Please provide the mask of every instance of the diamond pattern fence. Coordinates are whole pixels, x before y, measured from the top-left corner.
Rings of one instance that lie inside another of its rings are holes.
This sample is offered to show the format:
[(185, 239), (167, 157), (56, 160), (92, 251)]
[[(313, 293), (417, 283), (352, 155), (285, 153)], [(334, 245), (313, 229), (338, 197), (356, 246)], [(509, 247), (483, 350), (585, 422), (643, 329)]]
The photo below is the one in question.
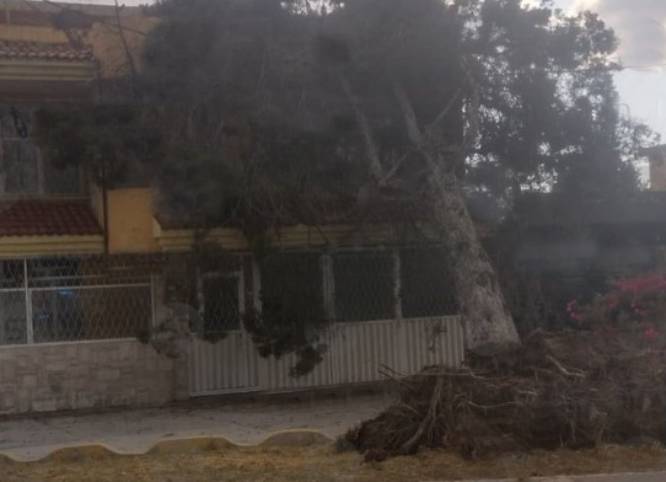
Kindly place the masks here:
[(0, 345), (4, 345), (137, 337), (148, 330), (152, 322), (153, 312), (153, 288), (152, 279), (153, 267), (150, 262), (134, 257), (70, 257), (0, 260)]
[(213, 340), (223, 337), (228, 331), (240, 331), (248, 318), (244, 315), (257, 307), (261, 312), (261, 322), (270, 324), (270, 333), (315, 328), (318, 323), (385, 321), (399, 319), (416, 319), (457, 314), (458, 310), (452, 281), (447, 268), (450, 264), (442, 248), (418, 246), (343, 250), (328, 252), (275, 252), (263, 257), (214, 253), (202, 260), (191, 255), (103, 256), (39, 258), (0, 260), (0, 345), (140, 337), (149, 332), (154, 320), (156, 305), (186, 307), (192, 332)]
[(261, 300), (264, 310), (288, 307), (290, 311), (289, 318), (296, 316), (293, 311), (308, 318), (322, 318), (334, 322), (363, 322), (421, 318), (458, 314), (456, 295), (450, 269), (451, 264), (445, 250), (438, 246), (418, 246), (414, 247), (386, 248), (342, 249), (327, 253), (299, 252), (273, 254), (261, 260)]

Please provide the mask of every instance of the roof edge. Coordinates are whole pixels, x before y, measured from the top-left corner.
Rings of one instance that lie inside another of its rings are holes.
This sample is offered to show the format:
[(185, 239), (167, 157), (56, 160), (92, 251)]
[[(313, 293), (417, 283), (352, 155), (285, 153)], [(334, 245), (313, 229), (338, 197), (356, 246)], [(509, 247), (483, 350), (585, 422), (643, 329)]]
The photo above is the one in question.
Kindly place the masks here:
[(82, 82), (91, 82), (97, 77), (97, 64), (93, 61), (56, 61), (34, 60), (12, 59), (4, 59), (0, 58), (0, 80), (21, 81), (59, 81)]

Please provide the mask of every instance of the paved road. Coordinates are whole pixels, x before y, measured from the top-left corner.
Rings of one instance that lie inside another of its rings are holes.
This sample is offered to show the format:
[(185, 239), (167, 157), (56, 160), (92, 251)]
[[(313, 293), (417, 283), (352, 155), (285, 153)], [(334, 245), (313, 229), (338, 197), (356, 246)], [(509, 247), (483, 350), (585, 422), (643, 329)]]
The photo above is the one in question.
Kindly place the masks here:
[(556, 477), (534, 478), (504, 479), (487, 479), (472, 481), (458, 481), (461, 482), (666, 482), (666, 472), (652, 472), (648, 473), (639, 473), (608, 475), (576, 476), (564, 476)]

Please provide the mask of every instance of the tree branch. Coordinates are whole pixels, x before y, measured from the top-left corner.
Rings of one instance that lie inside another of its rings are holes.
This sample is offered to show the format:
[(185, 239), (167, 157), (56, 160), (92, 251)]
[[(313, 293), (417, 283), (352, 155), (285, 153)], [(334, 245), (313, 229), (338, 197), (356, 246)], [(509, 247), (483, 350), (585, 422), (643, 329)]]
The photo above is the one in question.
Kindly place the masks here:
[(408, 132), (408, 136), (417, 149), (419, 149), (429, 168), (433, 174), (437, 174), (441, 171), (438, 162), (432, 156), (426, 146), (426, 138), (418, 124), (418, 121), (413, 107), (403, 88), (395, 82), (394, 87), (394, 93), (401, 108)]
[(412, 453), (417, 446), (427, 429), (433, 424), (437, 417), (437, 412), (441, 399), (441, 395), (444, 385), (445, 377), (438, 377), (436, 381), (435, 386), (431, 395), (428, 412), (419, 425), (416, 431), (409, 440), (406, 441), (400, 448), (400, 453), (406, 455)]
[(119, 35), (127, 60), (129, 66), (132, 86), (132, 93), (136, 96), (138, 95), (137, 88), (137, 71), (133, 56), (126, 38), (124, 28), (121, 22), (120, 12), (121, 8), (117, 0), (114, 0), (114, 11)]
[(459, 88), (454, 94), (440, 113), (426, 129), (426, 134), (430, 137), (432, 136), (435, 130), (443, 120), (444, 120), (451, 110), (457, 103), (462, 93), (462, 92)]
[(412, 105), (404, 90), (397, 82), (394, 86), (394, 93), (402, 110), (408, 133), (409, 138), (416, 147), (421, 148), (424, 143), (424, 135), (419, 127), (416, 115)]
[(370, 165), (370, 174), (379, 185), (385, 177), (376, 144), (373, 138), (369, 123), (366, 116), (361, 108), (358, 100), (354, 94), (348, 79), (342, 74), (340, 74), (340, 79), (343, 89), (349, 100), (353, 108), (356, 118), (358, 124), (365, 142), (366, 152)]
[(467, 80), (471, 87), (472, 93), (470, 103), (466, 111), (469, 121), (469, 130), (463, 142), (466, 147), (473, 145), (478, 137), (480, 129), (479, 113), (480, 105), (480, 98), (479, 87), (468, 64), (467, 60), (463, 58), (461, 66)]
[[(420, 127), (412, 104), (403, 88), (398, 83), (394, 83), (394, 93), (402, 111), (407, 128), (409, 137), (412, 142), (422, 155), (430, 171), (439, 179), (444, 172), (441, 160), (442, 148), (433, 149), (428, 143), (433, 143), (434, 129), (437, 125), (448, 113), (456, 104), (457, 99), (460, 95), (460, 91), (457, 91), (434, 121), (428, 127), (424, 133)], [(462, 153), (462, 149), (451, 148), (447, 148), (446, 151), (452, 153)], [(456, 177), (453, 176), (448, 179), (452, 180)]]

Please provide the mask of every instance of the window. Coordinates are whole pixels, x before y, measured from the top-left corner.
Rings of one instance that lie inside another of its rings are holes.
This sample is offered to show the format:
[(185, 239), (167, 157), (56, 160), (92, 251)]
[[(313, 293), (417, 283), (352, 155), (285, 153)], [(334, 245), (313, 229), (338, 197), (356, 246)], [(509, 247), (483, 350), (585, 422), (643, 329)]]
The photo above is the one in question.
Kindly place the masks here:
[(121, 287), (114, 286), (89, 288), (67, 286), (67, 287), (31, 291), (34, 338), (35, 343), (61, 341), (126, 338), (136, 337), (150, 326), (152, 311), (150, 286)]
[(39, 177), (38, 154), (37, 150), (31, 142), (24, 140), (13, 139), (5, 140), (3, 138), (0, 168), (3, 180), (2, 192), (5, 194), (26, 194), (39, 192)]
[(204, 334), (222, 334), (230, 330), (236, 330), (240, 329), (241, 315), (240, 283), (238, 274), (209, 274), (204, 276), (202, 281), (203, 299), (203, 325)]
[(314, 253), (281, 253), (267, 256), (260, 262), (261, 276), (261, 289), (262, 317), (265, 322), (275, 325), (291, 326), (307, 324), (312, 322), (316, 323), (325, 319), (323, 296), (323, 280), (320, 254)]
[(73, 195), (81, 193), (81, 178), (78, 166), (70, 165), (63, 167), (55, 167), (50, 163), (43, 161), (44, 182), (42, 188), (43, 193), (48, 194), (64, 195), (68, 194)]
[(21, 344), (26, 342), (26, 331), (27, 327), (26, 320), (26, 298), (24, 289), (24, 266), (23, 262), (15, 260), (0, 260), (0, 345), (15, 344)]
[[(78, 258), (59, 257), (24, 260), (0, 260), (0, 344), (17, 344), (123, 338), (133, 338), (146, 333), (153, 321), (153, 299), (151, 278), (146, 271), (124, 259), (106, 258)], [(28, 276), (27, 283), (23, 280), (26, 271)]]
[(394, 260), (392, 252), (365, 251), (361, 252), (336, 254), (333, 259), (334, 282), (335, 288), (335, 313), (337, 321), (365, 321), (394, 319), (396, 314), (395, 307)]
[(401, 262), (401, 297), (403, 318), (413, 318), (454, 314), (458, 311), (453, 278), (449, 269), (450, 261), (444, 249), (439, 247), (421, 247), (417, 248), (403, 249), (400, 252)]
[(81, 192), (81, 184), (80, 171), (77, 166), (56, 167), (45, 161), (41, 155), (39, 149), (30, 137), (32, 126), (30, 111), (26, 110), (18, 114), (17, 120), (11, 115), (6, 115), (0, 119), (0, 194), (13, 195), (36, 194), (77, 194)]
[(27, 327), (26, 320), (26, 300), (24, 291), (20, 290), (4, 290), (0, 289), (0, 345), (21, 344), (26, 343), (26, 331)]
[(0, 260), (0, 289), (5, 289), (20, 288), (24, 286), (24, 263), (19, 260)]

